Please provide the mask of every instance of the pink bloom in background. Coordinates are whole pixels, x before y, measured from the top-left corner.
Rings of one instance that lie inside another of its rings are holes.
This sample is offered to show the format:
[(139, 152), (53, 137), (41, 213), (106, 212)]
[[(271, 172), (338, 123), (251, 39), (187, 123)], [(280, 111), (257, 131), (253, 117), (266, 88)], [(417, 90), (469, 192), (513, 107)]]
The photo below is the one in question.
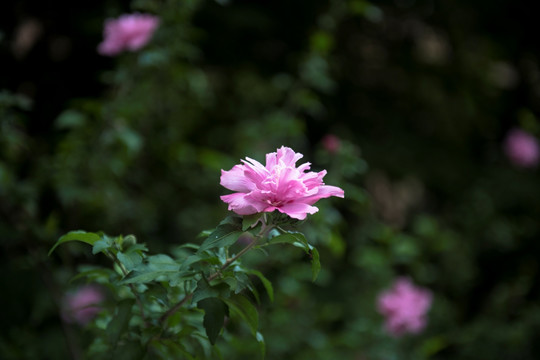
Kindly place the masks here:
[(507, 156), (513, 164), (522, 167), (533, 167), (538, 164), (540, 156), (540, 148), (537, 139), (532, 135), (520, 129), (513, 129), (509, 131), (504, 142), (504, 149)]
[(392, 335), (398, 337), (406, 333), (418, 333), (423, 330), (426, 325), (426, 314), (431, 307), (432, 299), (432, 295), (430, 291), (416, 286), (407, 278), (402, 277), (397, 279), (391, 289), (385, 291), (380, 294), (377, 301), (378, 311), (386, 317), (385, 326), (385, 330)]
[(338, 152), (341, 146), (341, 142), (339, 138), (335, 135), (331, 134), (328, 134), (322, 138), (322, 144), (325, 150), (333, 154)]
[(126, 14), (122, 15), (117, 19), (106, 19), (104, 27), (104, 40), (98, 45), (98, 51), (101, 55), (112, 56), (116, 55), (124, 51), (136, 51), (140, 49), (148, 43), (159, 24), (159, 18), (155, 16), (147, 14), (136, 14)]
[(63, 302), (62, 315), (64, 320), (71, 323), (75, 322), (81, 325), (85, 325), (97, 315), (101, 308), (99, 305), (105, 298), (103, 293), (99, 287), (92, 285), (88, 285), (82, 287), (75, 292), (71, 294), (66, 295)]
[(317, 173), (305, 171), (310, 169), (310, 163), (305, 163), (296, 168), (296, 162), (304, 156), (287, 147), (281, 147), (277, 151), (266, 155), (266, 166), (253, 159), (246, 157), (242, 165), (236, 165), (229, 171), (222, 171), (220, 184), (226, 188), (238, 192), (228, 195), (221, 196), (222, 200), (229, 204), (228, 209), (240, 215), (248, 215), (263, 212), (271, 212), (277, 210), (293, 218), (301, 220), (305, 219), (308, 213), (313, 215), (319, 209), (312, 205), (320, 199), (332, 196), (344, 198), (344, 191), (338, 187), (325, 185), (322, 180), (326, 174), (325, 170)]

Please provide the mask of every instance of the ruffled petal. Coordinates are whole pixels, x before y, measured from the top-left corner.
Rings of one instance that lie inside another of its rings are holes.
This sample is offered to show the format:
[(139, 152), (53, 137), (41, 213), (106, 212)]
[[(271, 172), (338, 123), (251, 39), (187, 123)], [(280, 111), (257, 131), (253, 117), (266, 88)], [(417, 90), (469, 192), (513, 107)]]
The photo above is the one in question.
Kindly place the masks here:
[(319, 199), (334, 196), (342, 198), (344, 197), (344, 190), (338, 187), (334, 186), (327, 185), (323, 185), (318, 188), (318, 190), (317, 194), (302, 199), (302, 202), (311, 205), (318, 201)]
[(285, 166), (295, 167), (296, 162), (304, 156), (300, 153), (296, 153), (290, 148), (283, 146), (277, 150), (277, 159), (278, 163), (282, 162)]
[(246, 193), (251, 191), (256, 188), (255, 184), (248, 178), (244, 174), (245, 170), (245, 166), (241, 165), (235, 165), (231, 170), (227, 171), (221, 170), (220, 184), (226, 188), (230, 190)]
[(286, 214), (292, 218), (300, 220), (304, 220), (308, 214), (313, 214), (319, 211), (318, 207), (307, 205), (309, 204), (302, 203), (292, 202), (294, 203), (289, 203), (278, 207), (277, 210), (281, 212)]
[(228, 203), (228, 210), (232, 211), (240, 215), (249, 215), (254, 214), (260, 212), (257, 208), (256, 204), (254, 204), (252, 199), (249, 198), (247, 194), (241, 193), (236, 193), (232, 194), (226, 195), (220, 197), (222, 201)]

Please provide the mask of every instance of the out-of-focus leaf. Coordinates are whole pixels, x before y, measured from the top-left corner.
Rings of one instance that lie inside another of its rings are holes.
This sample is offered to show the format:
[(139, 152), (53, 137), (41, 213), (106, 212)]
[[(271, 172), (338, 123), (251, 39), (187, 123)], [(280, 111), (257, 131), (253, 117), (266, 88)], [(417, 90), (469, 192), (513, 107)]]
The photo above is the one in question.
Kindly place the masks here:
[(72, 231), (61, 237), (59, 239), (51, 249), (48, 254), (50, 256), (55, 249), (61, 244), (72, 241), (77, 241), (86, 243), (90, 245), (93, 245), (102, 238), (97, 234), (78, 230), (76, 231)]
[(132, 315), (132, 308), (135, 300), (129, 299), (125, 299), (120, 302), (117, 307), (117, 312), (108, 325), (106, 330), (108, 342), (114, 347), (116, 347), (121, 336), (127, 329), (130, 320)]

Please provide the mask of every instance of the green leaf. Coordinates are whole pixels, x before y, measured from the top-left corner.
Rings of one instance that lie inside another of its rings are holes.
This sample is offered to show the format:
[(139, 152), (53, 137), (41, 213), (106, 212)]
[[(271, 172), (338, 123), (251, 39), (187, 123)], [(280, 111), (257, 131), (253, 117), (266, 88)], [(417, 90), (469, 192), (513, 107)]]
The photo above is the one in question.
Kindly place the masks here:
[(95, 268), (87, 270), (81, 272), (72, 278), (70, 281), (71, 282), (75, 281), (81, 278), (86, 277), (89, 281), (96, 282), (100, 280), (108, 282), (111, 277), (117, 275), (114, 271), (108, 268)]
[(215, 248), (230, 246), (234, 244), (242, 233), (241, 229), (239, 224), (224, 224), (218, 226), (208, 237), (202, 244), (197, 253), (207, 250)]
[(253, 335), (256, 336), (258, 324), (258, 313), (256, 309), (252, 303), (245, 297), (238, 294), (239, 295), (234, 295), (229, 298), (224, 298), (223, 300), (229, 307), (230, 311), (236, 314), (244, 320), (248, 325)]
[(319, 252), (318, 251), (315, 247), (311, 246), (310, 247), (310, 252), (312, 268), (312, 280), (314, 283), (319, 273), (321, 268)]
[(246, 231), (250, 228), (255, 226), (261, 219), (261, 215), (262, 214), (258, 213), (257, 214), (249, 215), (244, 215), (242, 221), (242, 231)]
[(51, 249), (48, 254), (50, 256), (55, 249), (61, 244), (72, 241), (76, 241), (83, 242), (88, 244), (93, 245), (100, 240), (100, 236), (98, 234), (86, 232), (84, 231), (78, 230), (76, 231), (72, 231), (61, 237), (59, 239)]
[(202, 279), (197, 282), (197, 287), (194, 292), (192, 299), (192, 303), (197, 303), (202, 300), (211, 297), (227, 296), (230, 291), (229, 285), (225, 283), (221, 283), (214, 286), (212, 286), (208, 283), (207, 279), (203, 277)]
[(294, 232), (290, 231), (279, 235), (271, 239), (269, 243), (271, 244), (284, 243), (289, 243), (295, 246), (303, 248), (305, 252), (309, 255), (311, 259), (312, 269), (312, 281), (315, 281), (320, 271), (321, 267), (320, 261), (320, 257), (319, 253), (316, 248), (309, 244), (307, 240), (303, 234), (299, 232)]
[(117, 307), (117, 312), (108, 325), (106, 330), (108, 342), (114, 347), (116, 347), (120, 338), (121, 338), (122, 334), (126, 332), (130, 320), (132, 315), (132, 307), (135, 301), (131, 299), (125, 299), (120, 302)]
[(96, 241), (93, 245), (92, 252), (94, 255), (99, 253), (106, 249), (110, 248), (114, 246), (114, 242), (112, 238), (107, 236), (103, 236), (100, 240)]
[(143, 258), (140, 254), (134, 251), (135, 252), (130, 252), (126, 253), (118, 252), (116, 256), (117, 256), (118, 259), (124, 266), (128, 271), (132, 271), (135, 268), (142, 263)]
[(249, 270), (248, 273), (257, 276), (260, 280), (265, 288), (271, 301), (273, 302), (274, 300), (274, 293), (272, 284), (260, 271), (254, 270)]
[(203, 326), (205, 327), (206, 333), (209, 339), (211, 344), (214, 345), (224, 324), (225, 316), (228, 316), (229, 310), (226, 304), (221, 300), (214, 297), (210, 297), (202, 300), (198, 302), (197, 307), (204, 310), (205, 314), (203, 320)]
[(309, 251), (309, 245), (303, 234), (299, 232), (285, 232), (270, 239), (269, 244), (288, 243), (293, 244), (298, 243), (302, 245), (306, 251), (306, 252)]
[(161, 276), (168, 276), (172, 275), (177, 276), (181, 276), (180, 265), (174, 261), (171, 257), (163, 254), (151, 256), (146, 258), (144, 263), (141, 263), (132, 270), (119, 284), (140, 283), (144, 283), (152, 281)]

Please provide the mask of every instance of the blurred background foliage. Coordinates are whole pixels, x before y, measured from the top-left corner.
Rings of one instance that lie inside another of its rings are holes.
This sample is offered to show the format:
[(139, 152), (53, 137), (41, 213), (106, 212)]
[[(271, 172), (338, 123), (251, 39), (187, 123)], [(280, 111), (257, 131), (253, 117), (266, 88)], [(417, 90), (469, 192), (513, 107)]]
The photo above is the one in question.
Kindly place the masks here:
[[(227, 192), (219, 186), (220, 169), (228, 169), (246, 155), (262, 161), (265, 154), (284, 144), (304, 154), (315, 170), (328, 169), (327, 183), (345, 188), (346, 199), (321, 201), (321, 210), (302, 226), (309, 240), (319, 247), (323, 269), (317, 282), (310, 283), (310, 264), (303, 252), (285, 248), (246, 258), (274, 282), (276, 298), (272, 304), (263, 298), (260, 330), (267, 342), (267, 359), (536, 359), (540, 351), (540, 289), (538, 278), (540, 195), (538, 171), (513, 168), (502, 152), (501, 142), (509, 128), (520, 127), (540, 136), (540, 71), (535, 12), (519, 1), (409, 0), (378, 1), (350, 0), (275, 1), (263, 0), (106, 0), (67, 2), (6, 1), (0, 16), (0, 56), (3, 64), (0, 79), (0, 256), (1, 315), (0, 358), (5, 359), (46, 359), (79, 358), (90, 337), (88, 330), (62, 322), (58, 312), (63, 294), (81, 283), (69, 282), (78, 267), (106, 260), (92, 257), (84, 247), (67, 246), (48, 259), (46, 253), (60, 235), (75, 228), (117, 234), (134, 234), (154, 252), (168, 252), (178, 245), (193, 241), (200, 230), (213, 227), (227, 213), (218, 196)], [(398, 275), (406, 275), (435, 293), (427, 331), (420, 335), (394, 339), (382, 332), (382, 318), (375, 310), (375, 298)], [(151, 43), (141, 51), (107, 59), (96, 54), (104, 19), (135, 11), (155, 13), (163, 20)], [(253, 358), (260, 351), (245, 329), (230, 323), (223, 337), (239, 336), (218, 342), (225, 359)], [(332, 133), (342, 140), (336, 152), (323, 147), (323, 138)]]

